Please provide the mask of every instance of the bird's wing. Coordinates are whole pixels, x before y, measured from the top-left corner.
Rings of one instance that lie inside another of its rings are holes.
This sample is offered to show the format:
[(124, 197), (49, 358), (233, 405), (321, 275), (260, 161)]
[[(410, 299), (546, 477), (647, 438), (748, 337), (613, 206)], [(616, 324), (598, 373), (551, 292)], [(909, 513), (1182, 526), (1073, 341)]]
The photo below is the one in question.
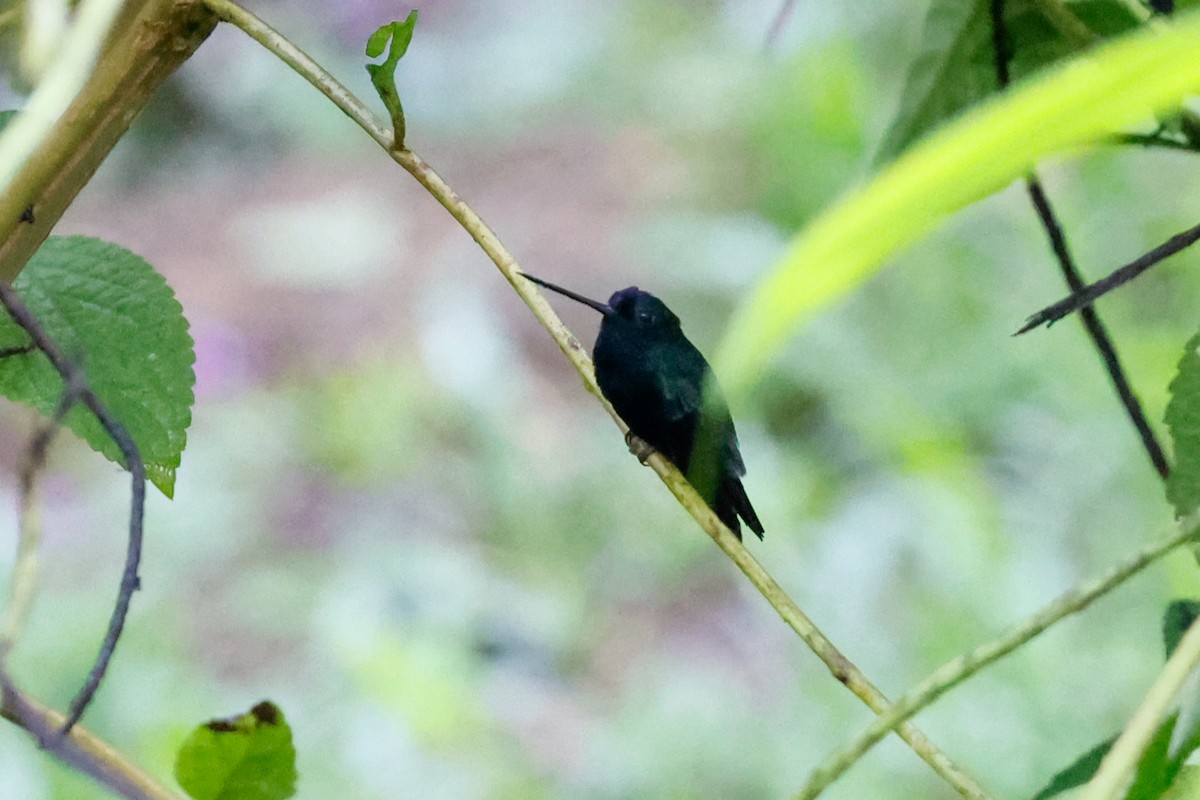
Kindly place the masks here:
[(674, 423), (685, 424), (694, 424), (700, 410), (703, 399), (702, 393), (705, 380), (710, 371), (701, 354), (693, 348), (678, 349), (667, 356), (674, 362), (654, 370), (665, 416)]
[(704, 400), (703, 391), (710, 392), (707, 423), (712, 425), (710, 434), (721, 442), (718, 451), (726, 467), (738, 476), (745, 475), (745, 467), (739, 452), (739, 446), (731, 416), (720, 388), (712, 379), (712, 371), (702, 354), (693, 347), (682, 353), (676, 352), (674, 379), (667, 378), (668, 370), (661, 370), (657, 372), (664, 414), (681, 433), (689, 447), (695, 444), (694, 437), (709, 425), (700, 426), (700, 414)]

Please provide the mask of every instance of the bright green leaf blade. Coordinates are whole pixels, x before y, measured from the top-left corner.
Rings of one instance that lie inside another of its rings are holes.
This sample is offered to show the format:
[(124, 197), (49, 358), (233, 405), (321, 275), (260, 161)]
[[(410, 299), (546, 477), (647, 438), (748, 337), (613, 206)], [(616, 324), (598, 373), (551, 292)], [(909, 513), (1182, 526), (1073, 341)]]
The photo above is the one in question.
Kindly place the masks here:
[(1167, 498), (1175, 508), (1178, 517), (1184, 517), (1200, 506), (1200, 332), (1186, 344), (1176, 375), (1169, 387), (1170, 397), (1164, 418), (1172, 436), (1175, 461), (1166, 483)]
[(810, 314), (863, 283), (887, 256), (926, 233), (944, 217), (1026, 173), (1040, 158), (1086, 144), (1113, 128), (1150, 118), (1155, 111), (1175, 106), (1200, 84), (1200, 14), (1181, 15), (1162, 32), (1144, 29), (1103, 46), (978, 107), (908, 151), (868, 184), (813, 221), (793, 242), (775, 269), (759, 282), (752, 296), (737, 310), (716, 362), (723, 384), (736, 392), (752, 382), (786, 339)]
[[(33, 255), (13, 286), (62, 352), (81, 367), (88, 385), (137, 443), (151, 480), (170, 498), (191, 418), (194, 379), (192, 342), (182, 310), (165, 280), (145, 261), (122, 247), (87, 237), (52, 237)], [(56, 407), (63, 392), (63, 383), (43, 353), (32, 352), (0, 359), (0, 394), (50, 415)], [(117, 463), (123, 463), (119, 449), (89, 411), (77, 406), (66, 416), (65, 424), (95, 449)], [(19, 347), (29, 343), (28, 335), (0, 311), (0, 348)]]
[(1046, 800), (1068, 790), (1082, 785), (1090, 781), (1097, 771), (1103, 758), (1112, 747), (1116, 740), (1114, 736), (1083, 754), (1068, 766), (1054, 776), (1048, 784), (1034, 796), (1031, 800)]
[(297, 776), (291, 730), (278, 707), (269, 702), (261, 702), (244, 715), (226, 720), (214, 720), (196, 728), (183, 743), (176, 757), (175, 776), (180, 786), (195, 800), (284, 800), (294, 795)]

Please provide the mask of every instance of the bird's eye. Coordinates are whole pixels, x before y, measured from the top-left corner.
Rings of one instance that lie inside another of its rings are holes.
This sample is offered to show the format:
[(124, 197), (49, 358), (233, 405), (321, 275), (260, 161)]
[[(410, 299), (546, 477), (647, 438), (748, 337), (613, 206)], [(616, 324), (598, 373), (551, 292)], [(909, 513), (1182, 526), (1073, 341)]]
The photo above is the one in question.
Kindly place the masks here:
[(650, 325), (653, 321), (653, 317), (651, 313), (647, 311), (640, 311), (637, 316), (639, 323), (646, 325)]

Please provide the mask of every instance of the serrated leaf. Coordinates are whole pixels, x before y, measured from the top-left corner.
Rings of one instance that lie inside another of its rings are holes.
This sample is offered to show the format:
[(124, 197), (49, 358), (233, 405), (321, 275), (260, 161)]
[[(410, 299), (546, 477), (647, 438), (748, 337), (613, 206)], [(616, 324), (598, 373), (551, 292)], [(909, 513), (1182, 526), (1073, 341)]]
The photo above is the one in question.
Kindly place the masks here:
[(1050, 73), (1028, 81), (966, 113), (904, 153), (868, 184), (813, 220), (805, 230), (798, 234), (770, 273), (756, 283), (752, 296), (738, 308), (718, 354), (716, 370), (724, 387), (735, 393), (756, 379), (784, 341), (808, 316), (863, 283), (890, 255), (920, 237), (949, 214), (1023, 176), (1040, 158), (1089, 143), (1112, 129), (1149, 118), (1156, 111), (1174, 107), (1200, 86), (1200, 13), (1176, 16), (1172, 25), (1140, 30), (1090, 50), (1086, 59), (1074, 59)]
[(406, 130), (404, 114), (395, 81), (395, 71), (400, 60), (405, 54), (411, 42), (419, 13), (413, 9), (404, 22), (395, 21), (380, 27), (369, 37), (365, 54), (372, 59), (383, 55), (386, 46), (391, 42), (387, 56), (382, 63), (365, 65), (371, 80), (393, 123), (395, 147), (403, 146)]
[[(175, 475), (186, 441), (193, 400), (193, 344), (182, 309), (165, 280), (147, 262), (124, 248), (91, 237), (50, 237), (31, 258), (13, 286), (61, 351), (79, 366), (89, 387), (128, 431), (138, 445), (150, 479), (168, 498), (173, 494)], [(44, 355), (37, 351), (0, 358), (0, 394), (50, 415), (56, 407), (63, 392), (63, 382)], [(67, 415), (65, 424), (97, 451), (119, 464), (123, 462), (119, 449), (90, 412), (78, 406)], [(28, 345), (28, 334), (0, 311), (0, 349)]]
[(1190, 339), (1179, 362), (1177, 374), (1169, 386), (1170, 397), (1164, 418), (1172, 437), (1175, 461), (1166, 483), (1167, 498), (1174, 507), (1178, 517), (1184, 517), (1200, 506), (1200, 332)]
[(253, 707), (247, 714), (223, 720), (213, 720), (196, 728), (182, 744), (176, 758), (175, 773), (177, 782), (193, 800), (284, 800), (294, 795), (297, 776), (291, 730), (279, 708), (268, 700)]

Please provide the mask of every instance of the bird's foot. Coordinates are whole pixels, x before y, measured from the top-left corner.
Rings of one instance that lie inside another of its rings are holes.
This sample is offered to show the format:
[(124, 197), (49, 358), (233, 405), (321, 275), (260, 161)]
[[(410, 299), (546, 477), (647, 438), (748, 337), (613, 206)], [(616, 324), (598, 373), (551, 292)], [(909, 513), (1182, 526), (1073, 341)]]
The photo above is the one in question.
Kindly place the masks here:
[(655, 448), (645, 441), (629, 431), (625, 435), (625, 441), (631, 453), (635, 455), (644, 467), (647, 463), (649, 457), (655, 453)]

